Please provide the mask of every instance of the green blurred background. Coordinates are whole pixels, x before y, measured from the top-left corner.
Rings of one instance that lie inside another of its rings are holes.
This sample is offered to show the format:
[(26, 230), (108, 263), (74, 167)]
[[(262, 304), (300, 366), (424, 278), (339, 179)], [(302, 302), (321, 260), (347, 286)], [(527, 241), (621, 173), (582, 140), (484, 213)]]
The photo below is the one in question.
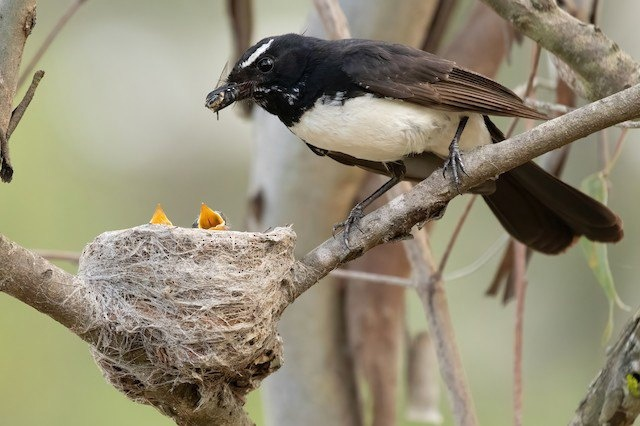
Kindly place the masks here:
[[(215, 86), (232, 46), (224, 2), (193, 0), (188, 2), (111, 0), (107, 1), (88, 1), (63, 31), (38, 66), (47, 72), (28, 112), (12, 138), (12, 158), (16, 172), (11, 185), (0, 185), (0, 233), (28, 248), (80, 251), (86, 243), (103, 231), (131, 227), (148, 221), (157, 202), (161, 202), (174, 224), (187, 226), (194, 218), (202, 201), (226, 213), (235, 229), (242, 228), (251, 151), (252, 124), (225, 110), (218, 121), (203, 105), (205, 94)], [(0, 425), (172, 425), (152, 408), (131, 402), (105, 382), (93, 362), (86, 345), (55, 322), (7, 296), (0, 293)], [(607, 302), (586, 265), (579, 247), (560, 257), (535, 256), (530, 269), (524, 341), (524, 424), (566, 424), (603, 361), (605, 349), (600, 341), (607, 317)], [(447, 284), (454, 322), (482, 424), (501, 425), (511, 423), (513, 328), (514, 308), (483, 296), (497, 258), (473, 275)], [(640, 136), (632, 131), (614, 174), (610, 205), (625, 219), (625, 240), (610, 248), (611, 264), (621, 298), (635, 310), (640, 302), (635, 276), (640, 272), (638, 253), (637, 189), (631, 184), (639, 179)], [(278, 1), (256, 2), (254, 40), (270, 34), (301, 31), (311, 2)], [(448, 268), (451, 272), (472, 262), (503, 232), (484, 206), (476, 206)], [(639, 6), (632, 0), (617, 1), (615, 10), (604, 10), (602, 29), (636, 58), (640, 49), (632, 34)], [(71, 1), (39, 1), (37, 26), (29, 41), (24, 58), (28, 60)], [(575, 144), (565, 177), (574, 184), (598, 168), (594, 140)], [(528, 43), (515, 51), (497, 79), (512, 87), (524, 82), (531, 50)], [(434, 251), (441, 253), (465, 199), (455, 199), (433, 236)], [(410, 331), (425, 328), (424, 313), (415, 297), (408, 295)], [(259, 394), (249, 396), (248, 410), (258, 425), (262, 424)], [(630, 314), (618, 310), (614, 335)], [(462, 22), (468, 7), (458, 14), (457, 22)], [(59, 264), (74, 273), (73, 265)]]

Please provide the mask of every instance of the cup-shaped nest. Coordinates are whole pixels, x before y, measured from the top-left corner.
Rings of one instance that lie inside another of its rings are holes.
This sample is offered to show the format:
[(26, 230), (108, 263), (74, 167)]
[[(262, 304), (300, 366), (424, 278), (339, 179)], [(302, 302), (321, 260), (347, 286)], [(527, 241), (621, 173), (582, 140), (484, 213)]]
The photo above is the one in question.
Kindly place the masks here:
[(259, 384), (260, 380), (280, 366), (282, 350), (276, 327), (281, 313), (290, 301), (291, 274), (295, 234), (290, 228), (279, 228), (267, 233), (233, 232), (214, 232), (157, 225), (143, 225), (135, 228), (101, 234), (84, 249), (80, 262), (79, 275), (96, 296), (103, 320), (98, 326), (99, 343), (92, 348), (94, 357), (109, 381), (134, 400), (155, 405), (154, 393), (188, 387), (191, 398), (199, 406), (214, 398), (242, 397)]

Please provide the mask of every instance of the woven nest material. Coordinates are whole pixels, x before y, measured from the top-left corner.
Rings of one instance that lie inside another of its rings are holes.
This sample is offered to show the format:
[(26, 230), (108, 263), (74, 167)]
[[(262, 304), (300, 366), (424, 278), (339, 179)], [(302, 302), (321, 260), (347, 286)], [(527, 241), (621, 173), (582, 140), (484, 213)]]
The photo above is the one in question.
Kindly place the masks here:
[(188, 384), (197, 388), (198, 404), (203, 404), (215, 397), (220, 398), (229, 392), (240, 398), (259, 384), (260, 380), (280, 366), (282, 350), (276, 326), (282, 312), (289, 302), (295, 233), (289, 228), (278, 228), (266, 234), (243, 232), (214, 232), (157, 225), (143, 225), (135, 228), (101, 234), (83, 250), (78, 274), (95, 293), (104, 314), (100, 330), (99, 343), (92, 348), (93, 355), (109, 381), (135, 401), (153, 404), (153, 392)]

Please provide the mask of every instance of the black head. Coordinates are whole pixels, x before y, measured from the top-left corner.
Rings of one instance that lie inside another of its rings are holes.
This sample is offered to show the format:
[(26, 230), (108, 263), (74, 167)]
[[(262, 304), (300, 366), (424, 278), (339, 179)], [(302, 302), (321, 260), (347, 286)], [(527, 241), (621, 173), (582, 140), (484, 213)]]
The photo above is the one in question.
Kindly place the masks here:
[(242, 99), (251, 98), (269, 110), (267, 106), (270, 101), (291, 104), (296, 95), (301, 89), (298, 85), (301, 81), (309, 60), (309, 55), (320, 40), (295, 34), (284, 35), (264, 38), (245, 52), (235, 65), (228, 76), (225, 84), (208, 94), (206, 100), (206, 107), (216, 112)]

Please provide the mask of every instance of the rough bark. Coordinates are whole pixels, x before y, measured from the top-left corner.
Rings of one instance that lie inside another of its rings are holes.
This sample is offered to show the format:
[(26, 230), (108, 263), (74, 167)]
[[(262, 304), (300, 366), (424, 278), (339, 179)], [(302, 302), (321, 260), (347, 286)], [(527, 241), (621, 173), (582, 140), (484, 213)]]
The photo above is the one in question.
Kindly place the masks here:
[(24, 248), (0, 235), (0, 290), (20, 300), (52, 318), (83, 338), (87, 342), (92, 343), (95, 337), (90, 331), (100, 315), (92, 303), (88, 303), (92, 296), (83, 282), (40, 256)]
[(554, 0), (482, 0), (522, 32), (555, 55), (571, 69), (565, 68), (564, 80), (581, 95), (592, 100), (601, 98), (640, 82), (640, 65), (623, 51), (596, 26), (584, 23), (558, 7)]

